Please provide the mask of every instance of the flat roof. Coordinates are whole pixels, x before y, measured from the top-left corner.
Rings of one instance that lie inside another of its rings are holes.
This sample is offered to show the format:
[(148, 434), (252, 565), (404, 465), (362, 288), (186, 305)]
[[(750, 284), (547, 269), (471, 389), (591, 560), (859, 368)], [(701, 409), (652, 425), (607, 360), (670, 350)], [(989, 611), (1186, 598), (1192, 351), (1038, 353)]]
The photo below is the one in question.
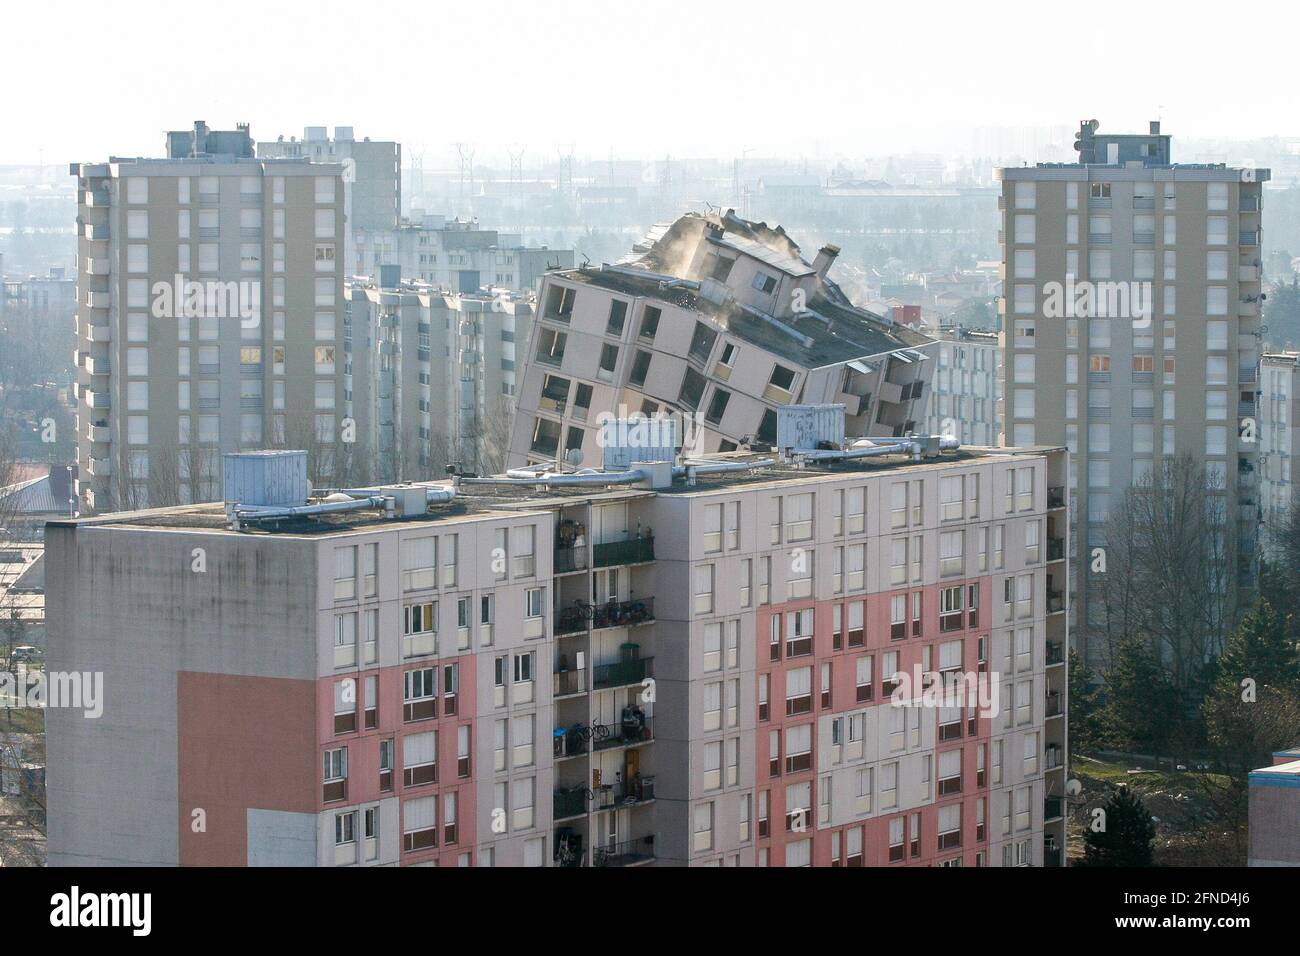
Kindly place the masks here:
[(1262, 786), (1293, 789), (1300, 789), (1300, 759), (1287, 763), (1251, 771), (1248, 776), (1248, 782), (1250, 786)]
[[(706, 495), (731, 489), (756, 489), (815, 484), (830, 477), (873, 476), (894, 472), (939, 470), (962, 464), (1044, 455), (1064, 449), (1053, 445), (1016, 448), (964, 448), (917, 462), (902, 453), (846, 461), (811, 463), (801, 466), (786, 461), (760, 470), (698, 476), (693, 486), (678, 478), (670, 487), (582, 487), (540, 488), (535, 485), (462, 485), (453, 502), (435, 505), (427, 513), (391, 519), (378, 510), (335, 513), (286, 519), (273, 528), (246, 525), (240, 532), (228, 529), (224, 503), (216, 502), (48, 521), (47, 526), (109, 528), (129, 530), (194, 532), (292, 539), (498, 518), (515, 517), (531, 512), (555, 510), (592, 499), (604, 503), (667, 496)], [(773, 453), (747, 451), (711, 455), (694, 460), (725, 462), (756, 462), (773, 457)], [(436, 488), (451, 487), (449, 482), (422, 482), (415, 485)]]

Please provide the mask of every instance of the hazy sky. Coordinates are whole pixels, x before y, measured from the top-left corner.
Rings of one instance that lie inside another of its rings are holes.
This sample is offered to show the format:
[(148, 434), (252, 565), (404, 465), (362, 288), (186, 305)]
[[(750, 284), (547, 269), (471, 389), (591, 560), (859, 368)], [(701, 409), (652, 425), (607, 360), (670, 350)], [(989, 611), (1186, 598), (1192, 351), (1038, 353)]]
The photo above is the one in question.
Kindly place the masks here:
[(1095, 116), (1105, 130), (1141, 132), (1158, 114), (1174, 136), (1251, 138), (1300, 132), (1294, 108), (1296, 3), (1256, 2), (1237, 15), (1224, 7), (1096, 1), (1080, 6), (1045, 0), (984, 3), (769, 2), (765, 0), (594, 0), (347, 2), (102, 3), (66, 0), (53, 4), (8, 2), (0, 16), (5, 43), (5, 132), (0, 141), (0, 163), (86, 161), (115, 155), (158, 155), (166, 128), (187, 128), (196, 118), (222, 129), (247, 120), (256, 139), (301, 133), (305, 125), (353, 125), (359, 138), (394, 139), (425, 154), (426, 167), (451, 166), (454, 141), (472, 142), (481, 163), (523, 146), (526, 167), (554, 158), (560, 144), (590, 158), (732, 155), (851, 156), (934, 149), (969, 150), (972, 128), (983, 126), (1071, 126)]

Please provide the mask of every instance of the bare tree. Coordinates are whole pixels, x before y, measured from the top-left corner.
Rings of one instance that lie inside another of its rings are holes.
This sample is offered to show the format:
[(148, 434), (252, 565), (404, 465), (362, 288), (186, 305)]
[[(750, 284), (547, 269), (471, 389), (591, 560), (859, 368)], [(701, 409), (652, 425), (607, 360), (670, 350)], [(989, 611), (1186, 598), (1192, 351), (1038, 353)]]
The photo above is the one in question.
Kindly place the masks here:
[(1184, 455), (1162, 460), (1153, 471), (1130, 487), (1117, 507), (1111, 509), (1105, 532), (1105, 573), (1086, 572), (1093, 581), (1100, 577), (1103, 621), (1092, 629), (1100, 633), (1110, 661), (1122, 640), (1143, 639), (1171, 673), (1172, 682), (1186, 700), (1201, 700), (1206, 665), (1222, 652), (1228, 633), (1235, 622), (1235, 565), (1227, 551), (1227, 518), (1222, 483), (1212, 479), (1193, 457)]

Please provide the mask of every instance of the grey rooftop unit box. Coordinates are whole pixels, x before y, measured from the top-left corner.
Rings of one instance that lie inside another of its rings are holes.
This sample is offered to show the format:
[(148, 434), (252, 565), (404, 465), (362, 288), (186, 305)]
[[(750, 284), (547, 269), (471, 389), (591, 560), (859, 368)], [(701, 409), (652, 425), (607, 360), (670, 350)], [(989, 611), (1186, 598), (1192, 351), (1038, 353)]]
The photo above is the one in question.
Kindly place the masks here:
[(674, 461), (677, 449), (677, 421), (667, 417), (651, 418), (642, 416), (626, 419), (610, 419), (603, 422), (599, 436), (599, 442), (603, 452), (603, 466), (606, 471), (628, 471), (635, 463)]
[(841, 404), (820, 404), (816, 405), (788, 405), (777, 408), (777, 448), (809, 451), (821, 448), (840, 448), (845, 438), (845, 406)]
[(228, 505), (236, 503), (248, 507), (291, 507), (305, 505), (308, 495), (307, 452), (292, 450), (266, 450), (225, 454), (223, 461), (223, 498)]

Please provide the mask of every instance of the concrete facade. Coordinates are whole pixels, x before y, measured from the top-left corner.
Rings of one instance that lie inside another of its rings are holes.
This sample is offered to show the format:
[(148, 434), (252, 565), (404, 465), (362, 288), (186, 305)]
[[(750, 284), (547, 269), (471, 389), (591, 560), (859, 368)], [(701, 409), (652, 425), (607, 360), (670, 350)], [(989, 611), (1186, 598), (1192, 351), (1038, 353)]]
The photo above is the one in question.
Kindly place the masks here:
[(337, 343), (343, 336), (342, 253), (345, 229), (342, 165), (253, 159), (247, 128), (218, 134), (197, 123), (195, 132), (170, 134), (174, 153), (165, 159), (120, 159), (70, 167), (78, 182), (77, 371), (78, 498), (83, 509), (97, 512), (219, 498), (220, 454), (239, 449), (288, 443), (312, 449), (317, 482), (334, 474), (333, 453), (347, 398), (336, 362)]
[(375, 472), (365, 480), (399, 480), (432, 473), (432, 469), (451, 463), (481, 473), (501, 468), (513, 421), (517, 351), (530, 338), (534, 306), (529, 299), (507, 295), (449, 294), (419, 283), (380, 279), (377, 283), (355, 278), (344, 288), (347, 306), (345, 346), (349, 407), (358, 427), (354, 454)]
[(1261, 517), (1261, 542), (1265, 556), (1276, 554), (1283, 531), (1289, 521), (1295, 495), (1292, 475), (1293, 459), (1300, 447), (1298, 430), (1300, 422), (1300, 352), (1263, 354), (1261, 362), (1261, 385), (1258, 409), (1259, 462)]
[[(1150, 135), (1095, 137), (1095, 127), (1086, 123), (1080, 134), (1084, 163), (1000, 169), (1002, 191), (1004, 424), (1006, 444), (1064, 443), (1073, 457), (1070, 511), (1078, 557), (1104, 543), (1104, 525), (1111, 506), (1164, 459), (1188, 453), (1206, 472), (1211, 493), (1221, 499), (1229, 580), (1246, 591), (1255, 585), (1259, 514), (1258, 450), (1253, 428), (1259, 384), (1261, 196), (1269, 170), (1171, 164), (1168, 137), (1153, 123)], [(1086, 653), (1087, 628), (1101, 626), (1102, 604), (1077, 559), (1071, 588), (1079, 648)]]
[(1002, 424), (1000, 416), (1002, 397), (1002, 360), (1000, 338), (996, 332), (965, 329), (944, 329), (939, 333), (938, 362), (929, 396), (927, 423), (927, 433), (952, 436), (967, 444), (995, 447), (1002, 443)]
[[(293, 520), (280, 529), (230, 531), (220, 504), (53, 522), (48, 529), (49, 669), (104, 672), (104, 716), (49, 710), (49, 847), (51, 864), (259, 864), (315, 861), (321, 865), (1060, 865), (1064, 856), (1065, 665), (1065, 450), (968, 450), (923, 458), (891, 453), (840, 465), (739, 455), (714, 459), (731, 472), (676, 480), (654, 465), (632, 487), (542, 488), (550, 479), (460, 478), (453, 501), (393, 519), (379, 511)], [(983, 679), (998, 689), (1000, 706), (934, 706), (924, 695), (934, 680)]]

